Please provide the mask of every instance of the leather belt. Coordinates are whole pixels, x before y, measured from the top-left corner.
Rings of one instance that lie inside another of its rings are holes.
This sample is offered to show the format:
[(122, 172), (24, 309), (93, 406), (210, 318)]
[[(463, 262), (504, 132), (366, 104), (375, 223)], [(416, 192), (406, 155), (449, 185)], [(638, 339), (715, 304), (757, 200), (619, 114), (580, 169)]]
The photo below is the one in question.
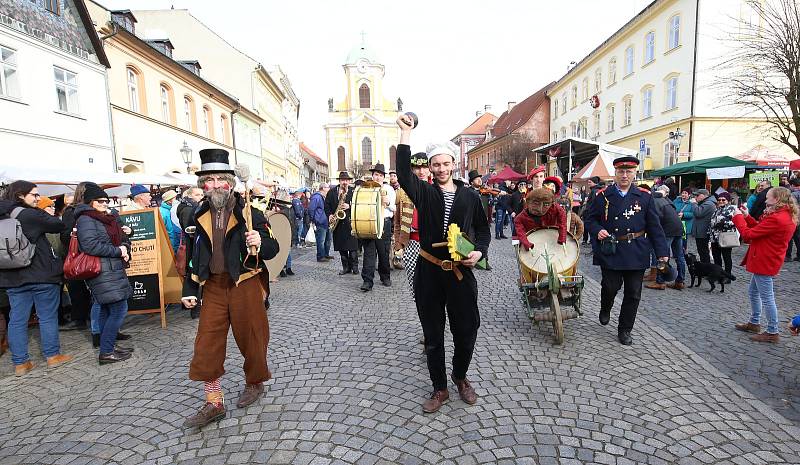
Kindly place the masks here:
[(646, 231), (640, 231), (638, 232), (633, 233), (629, 233), (622, 235), (616, 236), (617, 241), (627, 241), (629, 242), (636, 238), (641, 237), (646, 235)]
[(463, 273), (459, 270), (458, 265), (460, 265), (460, 261), (442, 260), (432, 255), (423, 249), (420, 248), (419, 255), (424, 258), (428, 261), (440, 267), (445, 271), (452, 271), (456, 277), (459, 281), (463, 279)]

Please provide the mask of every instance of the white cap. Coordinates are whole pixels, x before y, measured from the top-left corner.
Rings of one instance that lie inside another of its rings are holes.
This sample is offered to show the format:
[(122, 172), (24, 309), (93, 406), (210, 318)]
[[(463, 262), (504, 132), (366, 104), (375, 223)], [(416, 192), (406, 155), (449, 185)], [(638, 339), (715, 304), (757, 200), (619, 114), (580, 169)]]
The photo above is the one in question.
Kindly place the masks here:
[(427, 145), (426, 152), (429, 161), (434, 156), (444, 154), (450, 155), (455, 161), (458, 158), (456, 154), (458, 152), (458, 148), (455, 144), (450, 141), (439, 143), (431, 143)]

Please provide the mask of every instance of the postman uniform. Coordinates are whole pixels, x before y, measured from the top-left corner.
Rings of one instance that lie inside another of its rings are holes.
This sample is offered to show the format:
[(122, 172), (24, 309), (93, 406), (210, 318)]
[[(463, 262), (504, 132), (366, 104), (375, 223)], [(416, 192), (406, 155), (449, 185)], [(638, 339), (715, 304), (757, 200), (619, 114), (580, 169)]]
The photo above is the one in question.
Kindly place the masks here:
[[(593, 264), (602, 267), (600, 322), (607, 325), (614, 298), (624, 284), (624, 294), (619, 319), (618, 333), (620, 342), (630, 344), (630, 333), (633, 328), (641, 295), (643, 276), (646, 269), (650, 267), (650, 255), (653, 250), (658, 257), (669, 256), (669, 252), (661, 225), (654, 207), (651, 195), (632, 184), (624, 196), (616, 184), (598, 191), (586, 214), (585, 224), (590, 234), (593, 251)], [(621, 157), (614, 161), (615, 168), (626, 168), (639, 166), (636, 157)], [(603, 245), (597, 237), (600, 230), (605, 230), (617, 241), (613, 251), (608, 239)]]

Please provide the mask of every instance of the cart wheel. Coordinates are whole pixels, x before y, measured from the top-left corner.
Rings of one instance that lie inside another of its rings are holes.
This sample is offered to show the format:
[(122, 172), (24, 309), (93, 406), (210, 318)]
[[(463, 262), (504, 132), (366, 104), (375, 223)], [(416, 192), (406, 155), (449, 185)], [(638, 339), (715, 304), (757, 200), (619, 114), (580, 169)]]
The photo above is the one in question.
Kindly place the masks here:
[(559, 345), (563, 343), (564, 339), (563, 322), (558, 296), (556, 293), (551, 292), (550, 297), (550, 308), (553, 316), (552, 320), (553, 326), (555, 343)]

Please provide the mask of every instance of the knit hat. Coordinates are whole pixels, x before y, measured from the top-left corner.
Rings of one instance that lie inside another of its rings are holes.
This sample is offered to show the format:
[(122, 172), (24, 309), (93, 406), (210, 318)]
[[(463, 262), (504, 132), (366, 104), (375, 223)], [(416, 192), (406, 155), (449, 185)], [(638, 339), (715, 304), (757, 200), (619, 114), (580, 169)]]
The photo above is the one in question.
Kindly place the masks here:
[(706, 189), (697, 189), (695, 192), (696, 195), (701, 195), (709, 196), (710, 192)]
[(53, 200), (46, 196), (40, 196), (40, 197), (37, 203), (37, 208), (44, 210), (45, 208), (56, 205), (55, 204)]
[(130, 191), (130, 197), (134, 197), (140, 194), (147, 193), (149, 192), (149, 189), (142, 185), (137, 185), (135, 184), (131, 186)]
[(103, 198), (108, 199), (109, 197), (107, 193), (98, 185), (96, 183), (88, 182), (85, 185), (84, 199), (84, 203), (88, 204), (94, 200)]
[(168, 190), (162, 194), (162, 201), (166, 202), (172, 200), (177, 197), (177, 193), (173, 190)]

